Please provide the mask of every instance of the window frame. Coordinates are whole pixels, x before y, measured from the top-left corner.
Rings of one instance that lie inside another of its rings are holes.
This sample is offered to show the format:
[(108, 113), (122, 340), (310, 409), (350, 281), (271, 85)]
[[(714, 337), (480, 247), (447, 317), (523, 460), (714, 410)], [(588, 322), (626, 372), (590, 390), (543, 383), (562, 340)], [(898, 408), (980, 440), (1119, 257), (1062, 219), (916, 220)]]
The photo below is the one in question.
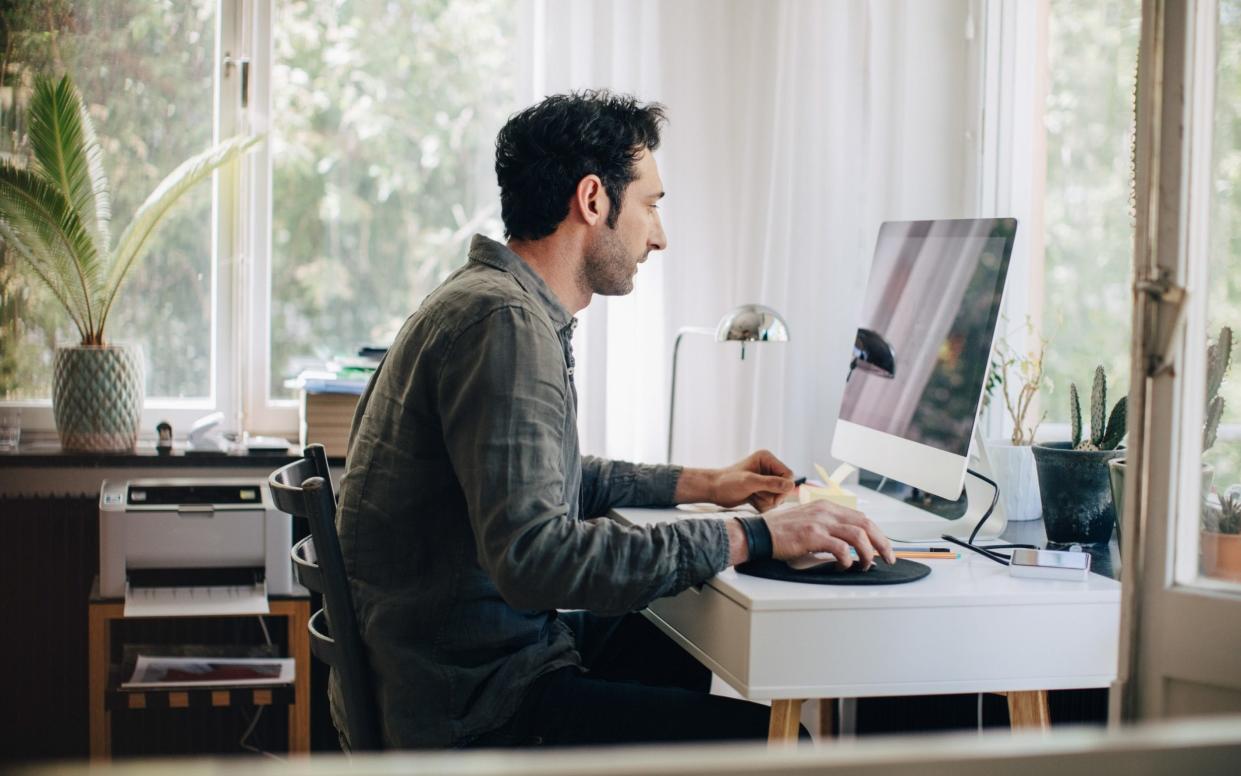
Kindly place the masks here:
[[(224, 412), (224, 427), (229, 430), (243, 428), (239, 422), (237, 376), (246, 369), (237, 358), (238, 352), (233, 343), (238, 335), (233, 300), (239, 290), (236, 275), (225, 268), (236, 266), (239, 258), (237, 235), (243, 221), (239, 197), (246, 176), (237, 163), (213, 173), (212, 181), (210, 291), (212, 312), (207, 396), (191, 398), (147, 397), (141, 415), (139, 438), (147, 441), (156, 437), (155, 426), (162, 421), (170, 422), (177, 438), (183, 438), (195, 421), (213, 412)], [(241, 79), (235, 68), (226, 66), (225, 56), (243, 56), (241, 19), (249, 0), (217, 0), (215, 18), (214, 82), (211, 96), (213, 118), (212, 141), (216, 143), (241, 131)], [(22, 435), (35, 442), (56, 436), (52, 401), (48, 399), (0, 401), (0, 406), (22, 410)]]
[[(243, 194), (247, 216), (240, 239), (245, 260), (239, 263), (236, 273), (240, 287), (234, 314), (243, 335), (238, 338), (237, 351), (243, 365), (239, 377), (239, 426), (252, 433), (298, 436), (298, 401), (272, 398), (269, 391), (271, 356), (272, 163), (269, 143), (262, 143), (247, 159), (247, 182)], [(250, 94), (245, 119), (247, 131), (258, 134), (270, 132), (272, 52), (273, 45), (272, 12), (270, 3), (254, 2), (246, 17), (245, 39), (251, 62)]]

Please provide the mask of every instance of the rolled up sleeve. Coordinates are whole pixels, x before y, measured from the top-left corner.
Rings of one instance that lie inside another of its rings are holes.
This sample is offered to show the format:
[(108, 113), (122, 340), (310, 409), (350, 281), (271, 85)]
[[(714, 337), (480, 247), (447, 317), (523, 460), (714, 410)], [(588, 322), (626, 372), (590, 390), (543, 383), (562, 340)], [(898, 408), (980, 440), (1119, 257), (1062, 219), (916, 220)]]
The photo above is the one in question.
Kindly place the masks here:
[(615, 507), (646, 507), (669, 506), (673, 504), (675, 491), (682, 469), (678, 466), (640, 464), (604, 459), (591, 456), (582, 456), (581, 514), (588, 517), (602, 516)]
[[(445, 443), (467, 504), (479, 562), (509, 605), (521, 609), (581, 608), (607, 614), (638, 610), (657, 597), (674, 594), (715, 575), (728, 564), (728, 540), (723, 520), (689, 520), (649, 527), (628, 527), (607, 519), (574, 520), (566, 500), (562, 453), (570, 392), (563, 353), (555, 333), (534, 314), (518, 305), (497, 309), (463, 331), (446, 351), (436, 389)], [(592, 483), (589, 496), (570, 493), (571, 498), (588, 498), (593, 506), (669, 502), (680, 470), (675, 467), (649, 467), (590, 459), (584, 462), (584, 480)]]

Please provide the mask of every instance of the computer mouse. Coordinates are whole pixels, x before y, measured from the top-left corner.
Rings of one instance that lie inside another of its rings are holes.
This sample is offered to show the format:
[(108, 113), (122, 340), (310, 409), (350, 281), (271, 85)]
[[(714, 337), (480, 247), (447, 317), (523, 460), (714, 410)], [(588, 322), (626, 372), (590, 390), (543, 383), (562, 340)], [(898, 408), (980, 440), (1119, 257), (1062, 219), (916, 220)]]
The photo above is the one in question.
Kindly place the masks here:
[(817, 574), (828, 573), (863, 573), (877, 567), (892, 568), (878, 555), (870, 567), (856, 559), (848, 568), (840, 566), (835, 557), (827, 553), (813, 553), (787, 562), (788, 567), (795, 571), (812, 571)]

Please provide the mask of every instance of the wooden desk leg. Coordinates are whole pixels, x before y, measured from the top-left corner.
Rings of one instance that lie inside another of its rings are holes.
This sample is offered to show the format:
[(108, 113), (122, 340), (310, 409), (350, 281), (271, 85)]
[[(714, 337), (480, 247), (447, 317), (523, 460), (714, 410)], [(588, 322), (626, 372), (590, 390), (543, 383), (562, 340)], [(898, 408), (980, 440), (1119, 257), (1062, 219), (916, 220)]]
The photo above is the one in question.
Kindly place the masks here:
[(798, 738), (801, 709), (803, 700), (799, 699), (781, 699), (772, 701), (768, 741), (770, 746), (796, 745)]
[(308, 630), (309, 600), (295, 600), (281, 603), (280, 611), (286, 615), (290, 657), (294, 658), (296, 669), (294, 686), (295, 700), (288, 708), (289, 753), (308, 753), (310, 749), (310, 675), (311, 667)]
[(829, 739), (835, 737), (835, 714), (837, 702), (835, 699), (818, 699), (818, 715), (819, 719), (817, 731), (821, 739)]
[(116, 604), (88, 604), (88, 713), (90, 736), (90, 758), (100, 760), (111, 759), (111, 713), (106, 704), (110, 643), (110, 623), (112, 618), (121, 614), (122, 608)]
[(1010, 716), (1010, 725), (1012, 729), (1029, 728), (1048, 730), (1050, 726), (1050, 718), (1047, 691), (1012, 691), (1006, 692)]

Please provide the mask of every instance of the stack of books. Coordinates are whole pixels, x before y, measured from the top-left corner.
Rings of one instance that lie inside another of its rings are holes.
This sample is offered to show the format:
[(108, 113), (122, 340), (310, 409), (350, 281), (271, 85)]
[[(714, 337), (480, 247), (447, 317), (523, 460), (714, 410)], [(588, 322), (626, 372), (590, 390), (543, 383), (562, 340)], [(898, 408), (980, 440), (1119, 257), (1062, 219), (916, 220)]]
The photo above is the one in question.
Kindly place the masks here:
[(313, 443), (323, 444), (327, 455), (331, 457), (342, 457), (346, 455), (350, 430), (359, 395), (351, 393), (317, 392), (311, 393), (303, 390), (300, 395), (299, 414), (299, 441), (302, 448)]
[(356, 357), (338, 359), (327, 364), (325, 370), (306, 370), (285, 384), (299, 391), (299, 440), (302, 447), (314, 443), (324, 444), (326, 455), (333, 457), (346, 456), (349, 435), (358, 399), (378, 365), (384, 350), (367, 347), (361, 349)]

